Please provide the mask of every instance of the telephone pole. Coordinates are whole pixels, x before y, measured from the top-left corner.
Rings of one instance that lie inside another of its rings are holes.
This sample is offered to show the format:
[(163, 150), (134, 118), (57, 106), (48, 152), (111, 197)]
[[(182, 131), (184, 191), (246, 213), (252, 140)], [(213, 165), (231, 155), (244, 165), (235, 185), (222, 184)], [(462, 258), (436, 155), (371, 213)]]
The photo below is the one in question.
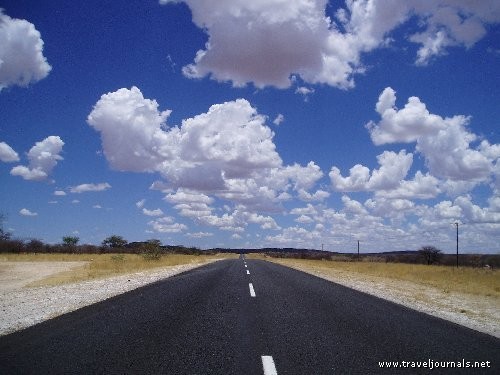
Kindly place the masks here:
[(456, 227), (456, 263), (457, 269), (459, 266), (459, 261), (458, 257), (459, 251), (459, 238), (458, 229), (459, 225), (458, 221), (454, 223)]
[(358, 261), (360, 258), (360, 240), (357, 240), (357, 251)]

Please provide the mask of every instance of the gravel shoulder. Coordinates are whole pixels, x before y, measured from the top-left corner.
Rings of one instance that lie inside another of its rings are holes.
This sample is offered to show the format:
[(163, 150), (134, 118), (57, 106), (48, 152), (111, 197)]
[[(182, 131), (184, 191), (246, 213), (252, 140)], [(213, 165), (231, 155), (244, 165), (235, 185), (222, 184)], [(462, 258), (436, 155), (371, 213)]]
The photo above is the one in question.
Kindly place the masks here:
[(217, 260), (200, 263), (194, 263), (163, 268), (159, 270), (148, 271), (77, 283), (54, 286), (32, 287), (26, 287), (29, 283), (42, 279), (53, 274), (83, 266), (88, 262), (0, 262), (0, 335), (5, 335), (86, 306), (114, 296), (204, 265)]
[(358, 274), (336, 270), (330, 270), (319, 267), (307, 267), (278, 262), (287, 266), (345, 286), (407, 307), (496, 337), (500, 339), (500, 300), (494, 297), (478, 296), (463, 293), (449, 292), (411, 282)]

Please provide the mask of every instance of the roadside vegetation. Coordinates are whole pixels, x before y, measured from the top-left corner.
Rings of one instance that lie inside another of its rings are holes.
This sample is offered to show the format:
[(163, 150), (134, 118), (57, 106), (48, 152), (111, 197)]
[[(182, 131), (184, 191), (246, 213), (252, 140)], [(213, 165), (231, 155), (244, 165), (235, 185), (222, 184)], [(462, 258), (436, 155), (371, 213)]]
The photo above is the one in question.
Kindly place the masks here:
[[(238, 256), (230, 253), (220, 254), (216, 251), (208, 251), (190, 247), (168, 245), (164, 247), (160, 240), (154, 239), (142, 242), (128, 242), (122, 236), (114, 235), (108, 237), (103, 240), (100, 246), (84, 244), (79, 246), (80, 238), (73, 236), (63, 236), (60, 244), (46, 244), (36, 239), (25, 241), (11, 238), (11, 234), (4, 231), (0, 224), (0, 262), (86, 262), (80, 267), (73, 268), (69, 271), (61, 272), (31, 284), (31, 286), (52, 285), (75, 282), (145, 271), (186, 264), (201, 263), (212, 260)], [(0, 217), (0, 223), (4, 217)]]

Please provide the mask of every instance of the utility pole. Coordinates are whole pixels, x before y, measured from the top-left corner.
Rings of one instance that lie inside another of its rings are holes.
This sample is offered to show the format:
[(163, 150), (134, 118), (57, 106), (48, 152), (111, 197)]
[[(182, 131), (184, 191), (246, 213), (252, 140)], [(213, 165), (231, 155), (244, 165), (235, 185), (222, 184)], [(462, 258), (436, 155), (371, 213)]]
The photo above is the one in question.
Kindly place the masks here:
[(360, 240), (357, 240), (357, 249), (358, 261), (360, 258)]
[(454, 223), (456, 227), (456, 263), (457, 269), (459, 266), (459, 261), (458, 257), (459, 251), (459, 238), (458, 229), (459, 225), (458, 221)]

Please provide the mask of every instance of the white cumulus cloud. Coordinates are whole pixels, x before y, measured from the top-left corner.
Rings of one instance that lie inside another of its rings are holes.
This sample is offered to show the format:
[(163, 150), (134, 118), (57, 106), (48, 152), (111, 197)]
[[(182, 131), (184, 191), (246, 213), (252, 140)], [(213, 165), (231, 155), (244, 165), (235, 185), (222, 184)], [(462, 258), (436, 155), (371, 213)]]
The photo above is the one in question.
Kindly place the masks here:
[(4, 142), (0, 142), (0, 160), (3, 162), (7, 163), (12, 162), (16, 162), (20, 160), (18, 155), (8, 144)]
[[(207, 112), (182, 121), (180, 126), (167, 126), (166, 121), (170, 111), (159, 112), (157, 101), (144, 98), (140, 90), (132, 87), (103, 95), (88, 116), (88, 123), (100, 132), (104, 153), (112, 168), (124, 171), (145, 172), (158, 172), (165, 178), (166, 183), (155, 183), (154, 187), (161, 190), (178, 190), (177, 194), (199, 193), (216, 196), (255, 210), (275, 210), (290, 188), (296, 191), (310, 189), (323, 174), (318, 166), (311, 162), (305, 167), (300, 165), (284, 166), (273, 141), (274, 134), (266, 123), (267, 117), (260, 114), (244, 99), (212, 105)], [(185, 216), (195, 215), (189, 207), (183, 206)], [(209, 208), (197, 206), (195, 211)]]
[(47, 179), (50, 174), (59, 161), (64, 159), (59, 154), (61, 153), (64, 143), (59, 136), (50, 136), (42, 141), (36, 143), (30, 150), (27, 155), (30, 164), (26, 166), (19, 165), (11, 169), (10, 175), (19, 176), (27, 180), (41, 181)]
[(159, 209), (149, 210), (143, 207), (142, 211), (144, 215), (149, 216), (156, 217), (163, 216), (164, 214), (162, 210), (158, 208)]
[(393, 189), (399, 186), (406, 176), (413, 162), (413, 156), (410, 152), (408, 155), (404, 149), (398, 153), (390, 151), (385, 151), (376, 157), (381, 168), (373, 170), (370, 174), (370, 170), (366, 167), (358, 164), (351, 168), (349, 176), (343, 177), (340, 171), (337, 167), (332, 167), (329, 174), (334, 190), (346, 192), (359, 191), (388, 190)]
[[(325, 15), (329, 2), (325, 0), (302, 0), (288, 1), (278, 0), (256, 1), (234, 0), (183, 0), (191, 10), (194, 24), (207, 33), (208, 39), (204, 48), (197, 52), (193, 63), (183, 67), (184, 76), (195, 78), (208, 76), (219, 81), (230, 81), (235, 86), (243, 86), (251, 81), (256, 87), (273, 86), (283, 89), (291, 85), (293, 76), (299, 75), (305, 83), (321, 83), (345, 89), (354, 87), (353, 75), (366, 71), (362, 61), (362, 55), (391, 44), (392, 33), (397, 27), (411, 19), (416, 19), (418, 27), (406, 34), (407, 40), (419, 46), (416, 58), (416, 65), (427, 65), (433, 58), (445, 54), (450, 46), (463, 46), (469, 49), (487, 33), (487, 25), (500, 22), (500, 6), (496, 0), (472, 1), (460, 0), (419, 1), (351, 0), (345, 2), (345, 7), (338, 8), (332, 18)], [(160, 0), (160, 4), (177, 3), (182, 0)]]
[(38, 215), (38, 213), (30, 211), (29, 209), (24, 208), (19, 211), (20, 216), (21, 215), (24, 216), (28, 216), (33, 217)]
[(3, 88), (14, 85), (26, 86), (32, 82), (38, 81), (44, 78), (49, 74), (51, 67), (43, 54), (43, 47), (44, 43), (39, 32), (32, 23), (25, 20), (11, 18), (0, 9), (0, 92)]
[(81, 184), (70, 188), (70, 192), (73, 193), (95, 192), (105, 191), (106, 190), (111, 188), (111, 185), (108, 183), (100, 183), (96, 184), (90, 183), (84, 183), (86, 184)]
[(153, 231), (160, 233), (179, 233), (187, 230), (187, 225), (180, 223), (175, 223), (173, 217), (163, 217), (149, 222), (148, 224), (152, 227)]
[(477, 135), (472, 133), (467, 129), (471, 118), (461, 115), (445, 118), (429, 112), (419, 98), (411, 96), (403, 109), (398, 109), (395, 105), (396, 100), (395, 91), (389, 87), (382, 92), (376, 105), (376, 110), (381, 115), (381, 119), (378, 123), (370, 122), (366, 125), (373, 141), (377, 145), (392, 143), (411, 143), (416, 142), (416, 150), (423, 155), (430, 172), (437, 177), (458, 181), (484, 181), (490, 177), (494, 169), (494, 163), (499, 157), (499, 145), (490, 145), (487, 141), (483, 141), (477, 148), (472, 148), (471, 144), (479, 139)]

